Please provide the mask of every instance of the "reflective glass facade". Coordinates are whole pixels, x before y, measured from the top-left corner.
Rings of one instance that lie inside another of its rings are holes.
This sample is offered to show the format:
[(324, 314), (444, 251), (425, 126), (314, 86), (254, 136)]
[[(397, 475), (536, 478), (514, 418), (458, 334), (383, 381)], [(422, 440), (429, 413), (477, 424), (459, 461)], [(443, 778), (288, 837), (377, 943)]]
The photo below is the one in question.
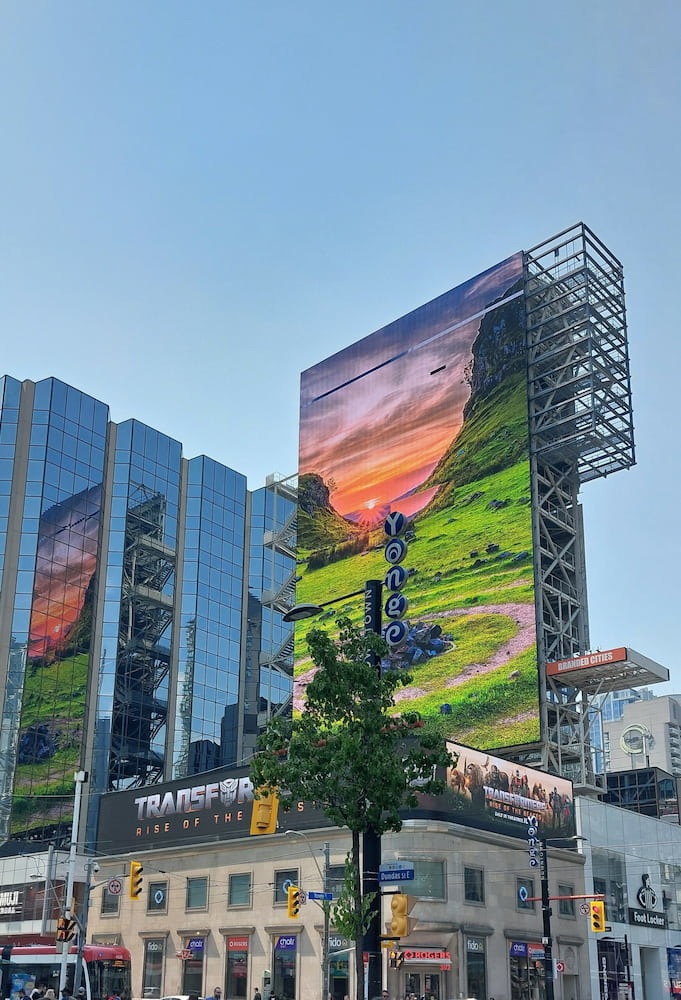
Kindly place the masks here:
[(297, 491), (291, 479), (271, 483), (251, 495), (250, 542), (246, 645), (246, 668), (244, 698), (244, 755), (254, 750), (256, 734), (271, 716), (290, 709), (293, 692), (293, 635), (291, 626), (283, 621), (283, 614), (294, 603), (296, 576)]
[[(135, 420), (111, 424), (106, 405), (53, 378), (36, 383), (0, 378), (0, 671), (3, 725), (0, 735), (0, 837), (67, 841), (73, 809), (73, 771), (83, 768), (89, 772), (88, 794), (144, 785), (240, 762), (252, 752), (257, 732), (270, 713), (287, 709), (291, 699), (291, 629), (282, 622), (282, 614), (293, 601), (295, 494), (274, 482), (251, 496), (244, 476), (205, 456), (186, 460), (180, 443)], [(95, 813), (89, 809), (88, 830), (94, 829)]]
[(10, 651), (6, 661), (9, 681), (5, 688), (3, 716), (11, 731), (2, 779), (3, 798), (11, 791), (11, 806), (2, 817), (5, 832), (14, 836), (31, 835), (36, 829), (51, 828), (58, 830), (71, 819), (74, 775), (82, 756), (94, 613), (94, 580), (97, 567), (106, 433), (108, 413), (105, 405), (52, 378), (36, 384), (32, 393), (25, 393), (20, 406), (11, 501), (13, 509), (8, 535), (19, 544), (4, 572), (3, 599), (12, 602)]
[(237, 762), (238, 756), (239, 695), (247, 483), (243, 476), (203, 455), (188, 462), (181, 615), (180, 622), (178, 686), (173, 777), (179, 777)]

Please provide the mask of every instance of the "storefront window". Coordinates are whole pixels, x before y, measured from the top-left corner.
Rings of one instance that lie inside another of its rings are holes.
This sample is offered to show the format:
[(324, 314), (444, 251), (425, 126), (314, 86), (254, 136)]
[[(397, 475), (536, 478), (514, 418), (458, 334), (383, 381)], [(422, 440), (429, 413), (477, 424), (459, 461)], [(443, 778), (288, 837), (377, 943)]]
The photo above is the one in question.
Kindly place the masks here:
[(273, 992), (278, 1000), (294, 1000), (296, 993), (296, 970), (297, 936), (293, 935), (279, 935), (274, 941), (273, 986)]
[(543, 964), (544, 954), (543, 947), (538, 944), (513, 941), (510, 948), (510, 966), (511, 1000), (544, 1000), (544, 968)]
[(248, 969), (248, 955), (249, 937), (232, 937), (227, 939), (226, 1000), (243, 1000), (247, 997)]
[(184, 951), (182, 978), (182, 993), (187, 995), (196, 994), (200, 997), (204, 996), (203, 985), (204, 947), (206, 939), (197, 937), (186, 939)]
[(162, 978), (164, 959), (165, 938), (147, 939), (144, 945), (142, 985), (142, 997), (146, 1000), (153, 1000), (162, 996)]
[(485, 938), (473, 937), (466, 937), (466, 968), (467, 996), (481, 1000), (486, 1000), (487, 996), (486, 977), (485, 946)]

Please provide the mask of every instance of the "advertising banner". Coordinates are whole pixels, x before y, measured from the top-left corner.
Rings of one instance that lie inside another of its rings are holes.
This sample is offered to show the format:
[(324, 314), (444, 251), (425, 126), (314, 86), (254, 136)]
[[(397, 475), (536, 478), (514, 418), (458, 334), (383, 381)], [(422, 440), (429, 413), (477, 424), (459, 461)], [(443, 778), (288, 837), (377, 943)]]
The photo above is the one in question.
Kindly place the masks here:
[(417, 814), (453, 819), (460, 824), (522, 838), (527, 837), (528, 826), (536, 827), (538, 837), (552, 840), (574, 836), (575, 832), (574, 798), (572, 784), (569, 780), (517, 764), (459, 744), (448, 743), (448, 749), (458, 757), (457, 766), (447, 769), (447, 791), (441, 797), (421, 796)]
[[(402, 641), (391, 649), (390, 664), (408, 667), (414, 681), (399, 693), (398, 711), (404, 707), (438, 718), (444, 736), (465, 735), (466, 741), (481, 748), (524, 743), (539, 738), (525, 339), (522, 254), (517, 254), (304, 372), (301, 377), (297, 601), (319, 603), (339, 599), (362, 588), (366, 580), (385, 578), (388, 541), (382, 525), (396, 511), (409, 521), (404, 537), (409, 550), (403, 564), (409, 575), (401, 591), (408, 604)], [(311, 677), (305, 642), (308, 622), (297, 624), (294, 710), (304, 709), (304, 689)], [(337, 613), (361, 620), (361, 600), (332, 605), (325, 615), (330, 624)]]
[[(249, 837), (253, 804), (253, 788), (247, 768), (224, 769), (147, 787), (109, 793), (101, 797), (97, 841), (98, 853), (112, 854)], [(442, 796), (419, 795), (418, 807), (400, 812), (403, 818), (433, 817), (517, 837), (525, 837), (533, 817), (540, 837), (569, 837), (575, 834), (572, 782), (457, 744), (448, 743), (449, 749), (458, 756), (457, 767), (446, 772), (447, 789)], [(322, 813), (305, 802), (297, 800), (289, 812), (279, 811), (277, 832), (317, 829), (332, 826)]]

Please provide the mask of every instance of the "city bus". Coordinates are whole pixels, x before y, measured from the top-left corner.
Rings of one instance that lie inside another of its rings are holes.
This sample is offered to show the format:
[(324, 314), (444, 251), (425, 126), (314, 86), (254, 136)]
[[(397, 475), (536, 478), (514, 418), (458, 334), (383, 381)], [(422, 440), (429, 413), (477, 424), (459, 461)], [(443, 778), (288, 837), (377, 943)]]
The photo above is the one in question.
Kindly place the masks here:
[[(82, 972), (79, 983), (74, 983), (77, 953), (77, 947), (72, 947), (67, 957), (67, 976), (66, 985), (71, 994), (75, 994), (79, 986), (84, 987), (86, 1000), (104, 1000), (117, 996), (124, 1000), (131, 1000), (131, 959), (129, 950), (121, 947), (86, 944), (83, 948)], [(56, 998), (60, 996), (59, 988), (61, 959), (61, 952), (55, 946), (36, 944), (32, 945), (3, 946), (0, 964), (2, 979), (2, 999), (20, 1000), (29, 995), (35, 986), (54, 989)]]

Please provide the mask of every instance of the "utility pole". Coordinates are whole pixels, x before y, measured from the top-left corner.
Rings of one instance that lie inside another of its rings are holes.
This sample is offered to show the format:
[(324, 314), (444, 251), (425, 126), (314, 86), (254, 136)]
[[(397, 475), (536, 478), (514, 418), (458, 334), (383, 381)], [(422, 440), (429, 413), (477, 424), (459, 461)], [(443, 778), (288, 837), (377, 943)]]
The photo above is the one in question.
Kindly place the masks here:
[(54, 879), (54, 866), (55, 846), (53, 842), (49, 842), (46, 866), (45, 887), (43, 901), (41, 927), (41, 937), (47, 936), (48, 932), (48, 923), (51, 919), (52, 911)]
[[(75, 785), (74, 802), (74, 809), (72, 825), (66, 893), (63, 916), (68, 920), (74, 916), (72, 912), (79, 827), (83, 786), (88, 779), (88, 774), (84, 771), (79, 771), (74, 774)], [(62, 942), (59, 985), (60, 992), (66, 987), (67, 969), (67, 964), (70, 947), (68, 942)]]
[(79, 931), (77, 953), (73, 984), (73, 994), (77, 996), (77, 991), (79, 986), (82, 973), (84, 947), (86, 942), (90, 899), (92, 871), (94, 863), (92, 860), (88, 860), (86, 867), (86, 877), (81, 915), (79, 922)]

